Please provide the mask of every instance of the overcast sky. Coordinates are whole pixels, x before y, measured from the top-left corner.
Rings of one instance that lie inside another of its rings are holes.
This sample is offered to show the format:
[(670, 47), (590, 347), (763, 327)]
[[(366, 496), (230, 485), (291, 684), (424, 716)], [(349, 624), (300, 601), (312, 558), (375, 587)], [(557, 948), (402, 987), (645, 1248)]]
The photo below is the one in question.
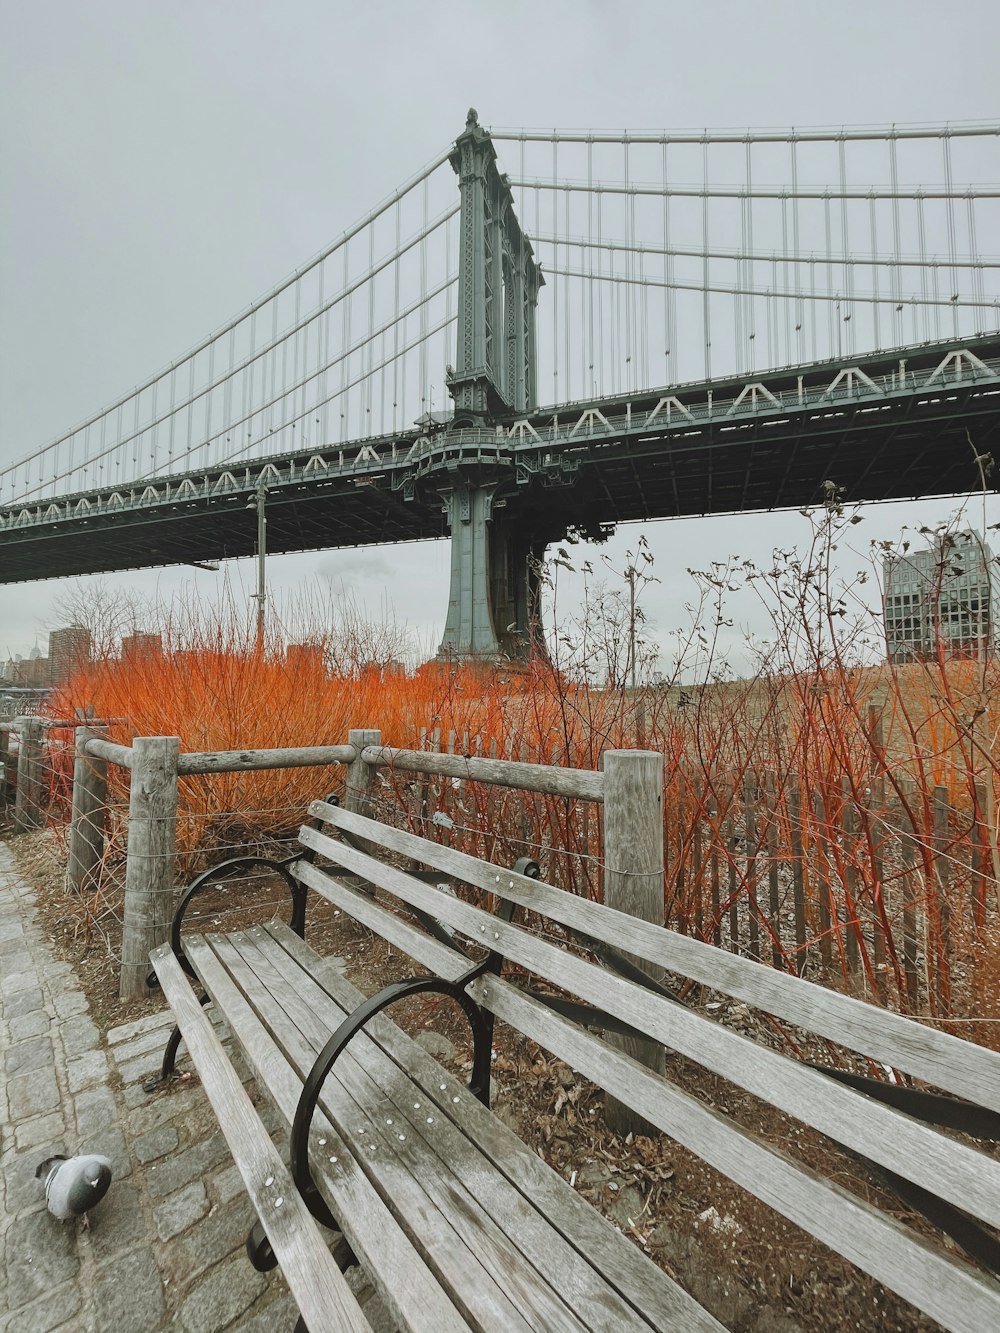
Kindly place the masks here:
[[(834, 8), (804, 0), (709, 4), (557, 2), (344, 4), (336, 0), (174, 0), (168, 5), (137, 0), (0, 0), (0, 460), (8, 462), (43, 444), (170, 361), (314, 254), (422, 166), (460, 132), (471, 104), (486, 125), (597, 128), (781, 127), (998, 118), (995, 2), (969, 0), (947, 21), (938, 0), (844, 0)], [(387, 598), (427, 644), (437, 643), (447, 600), (447, 548), (438, 542), (407, 548), (318, 553), (272, 559), (268, 575), (276, 589), (294, 590), (315, 580), (345, 588), (378, 615)], [(647, 591), (647, 614), (660, 635), (681, 621), (692, 590), (685, 570), (734, 553), (767, 561), (771, 547), (807, 540), (806, 521), (798, 515), (653, 523), (645, 529), (662, 582)], [(24, 652), (52, 625), (58, 582), (0, 587), (0, 654)], [(865, 559), (868, 538), (896, 538), (903, 523), (934, 522), (955, 508), (949, 504), (872, 506), (846, 567)], [(116, 576), (124, 584), (168, 594), (192, 582), (207, 597), (219, 576), (186, 569)], [(608, 550), (618, 566), (640, 529), (624, 528)], [(230, 572), (251, 591), (254, 575), (244, 565)], [(753, 624), (749, 602), (735, 614)], [(992, 499), (987, 520), (1000, 518)]]

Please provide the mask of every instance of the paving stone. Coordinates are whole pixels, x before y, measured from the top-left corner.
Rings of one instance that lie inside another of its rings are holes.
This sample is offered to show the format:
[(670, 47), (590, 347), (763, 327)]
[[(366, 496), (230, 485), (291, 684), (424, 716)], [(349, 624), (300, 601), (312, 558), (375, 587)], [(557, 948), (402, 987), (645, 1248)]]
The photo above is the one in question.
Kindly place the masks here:
[(13, 1311), (42, 1296), (52, 1288), (75, 1277), (79, 1268), (75, 1226), (63, 1225), (43, 1210), (15, 1218), (7, 1233), (7, 1276), (9, 1306)]
[(117, 1108), (114, 1096), (108, 1087), (97, 1087), (84, 1090), (73, 1097), (77, 1131), (80, 1138), (85, 1138), (99, 1132), (117, 1119)]
[(66, 1019), (88, 1012), (87, 998), (79, 990), (68, 990), (54, 997), (54, 1007), (59, 1018)]
[(100, 1044), (100, 1034), (98, 1028), (88, 1016), (82, 1014), (61, 1023), (60, 1036), (66, 1056), (71, 1058), (96, 1049)]
[(63, 1136), (58, 1136), (46, 1143), (14, 1154), (4, 1162), (2, 1175), (5, 1188), (5, 1207), (8, 1214), (13, 1215), (29, 1209), (44, 1207), (44, 1185), (35, 1177), (35, 1170), (40, 1162), (55, 1154), (68, 1154), (67, 1145)]
[(152, 1330), (158, 1327), (165, 1314), (165, 1304), (163, 1282), (150, 1248), (140, 1248), (100, 1267), (95, 1296), (96, 1330), (100, 1333), (122, 1333), (126, 1330)]
[(194, 1287), (180, 1308), (180, 1322), (186, 1333), (218, 1333), (253, 1304), (266, 1286), (266, 1278), (248, 1264), (243, 1254), (211, 1271)]
[(8, 1079), (16, 1077), (14, 1076), (53, 1066), (54, 1056), (52, 1041), (48, 1036), (39, 1036), (15, 1043), (9, 1048), (4, 1058), (5, 1071)]
[(105, 1052), (98, 1050), (92, 1050), (68, 1060), (66, 1066), (70, 1090), (75, 1093), (86, 1087), (106, 1080), (108, 1073), (108, 1061)]
[(25, 970), (17, 972), (10, 972), (0, 978), (0, 993), (4, 998), (5, 1004), (8, 998), (12, 997), (17, 993), (31, 989), (37, 986), (38, 978), (35, 967), (30, 967)]
[(158, 1235), (162, 1241), (166, 1241), (186, 1230), (206, 1214), (209, 1207), (208, 1197), (203, 1183), (199, 1180), (191, 1183), (168, 1197), (154, 1212), (154, 1219)]
[(11, 1042), (16, 1042), (48, 1033), (51, 1025), (51, 1021), (48, 1015), (41, 1009), (10, 1020), (9, 1026)]
[(193, 1275), (225, 1259), (236, 1251), (242, 1253), (248, 1233), (258, 1218), (248, 1197), (244, 1195), (231, 1200), (228, 1204), (211, 1209), (209, 1213), (190, 1234), (184, 1238), (184, 1270)]
[(204, 1095), (199, 1085), (171, 1084), (172, 1091), (154, 1095), (144, 1094), (141, 1104), (130, 1110), (126, 1119), (127, 1131), (132, 1135), (140, 1135), (182, 1116), (187, 1116), (196, 1104), (204, 1102)]
[(113, 1048), (113, 1053), (116, 1063), (120, 1065), (127, 1061), (146, 1055), (153, 1050), (161, 1056), (167, 1041), (170, 1029), (162, 1025), (130, 1040), (116, 1044)]
[(151, 1075), (158, 1074), (162, 1065), (163, 1047), (159, 1046), (149, 1050), (139, 1057), (122, 1062), (117, 1063), (118, 1072), (125, 1084), (141, 1083), (149, 1079)]
[(19, 948), (24, 935), (24, 929), (19, 919), (16, 918), (0, 922), (0, 943), (14, 943)]
[(134, 1140), (132, 1144), (132, 1151), (141, 1163), (147, 1163), (165, 1155), (178, 1147), (178, 1132), (172, 1125), (166, 1125), (150, 1131)]
[(154, 1030), (164, 1029), (169, 1030), (173, 1025), (173, 1016), (169, 1008), (161, 1011), (110, 1029), (106, 1034), (106, 1038), (109, 1044), (113, 1046)]
[(4, 1015), (7, 1021), (45, 1008), (45, 1000), (42, 990), (38, 989), (22, 991), (3, 999), (3, 1011)]
[(262, 1303), (251, 1311), (233, 1327), (235, 1333), (294, 1333), (299, 1313), (298, 1308), (291, 1294), (287, 1290), (278, 1294), (274, 1299), (265, 1299), (271, 1295), (270, 1289), (261, 1299)]
[(210, 1182), (220, 1203), (225, 1203), (241, 1195), (246, 1193), (246, 1187), (238, 1167), (234, 1164), (215, 1175)]
[(22, 939), (19, 947), (8, 951), (4, 955), (5, 959), (3, 970), (4, 975), (22, 973), (34, 970), (34, 955), (24, 947), (24, 940)]
[(113, 1123), (104, 1129), (81, 1140), (76, 1150), (81, 1153), (93, 1153), (106, 1156), (111, 1162), (115, 1179), (120, 1179), (132, 1174), (131, 1159), (121, 1130)]
[(106, 1196), (90, 1215), (91, 1225), (88, 1237), (95, 1259), (102, 1261), (133, 1247), (146, 1234), (146, 1223), (141, 1197), (137, 1188), (131, 1182), (114, 1179)]
[(65, 1121), (61, 1110), (43, 1115), (17, 1124), (14, 1131), (15, 1142), (18, 1150), (26, 1150), (47, 1143), (65, 1133)]
[(203, 1175), (228, 1157), (228, 1148), (221, 1133), (217, 1132), (210, 1138), (195, 1144), (179, 1153), (149, 1167), (146, 1176), (147, 1190), (152, 1198), (162, 1198)]
[(32, 1071), (9, 1080), (7, 1084), (10, 1117), (13, 1122), (18, 1122), (54, 1109), (60, 1104), (60, 1095), (54, 1071), (49, 1068)]
[(64, 1284), (29, 1305), (18, 1310), (8, 1326), (9, 1333), (48, 1333), (55, 1329), (64, 1329), (76, 1333), (84, 1326), (78, 1319), (82, 1298), (80, 1288), (76, 1281)]

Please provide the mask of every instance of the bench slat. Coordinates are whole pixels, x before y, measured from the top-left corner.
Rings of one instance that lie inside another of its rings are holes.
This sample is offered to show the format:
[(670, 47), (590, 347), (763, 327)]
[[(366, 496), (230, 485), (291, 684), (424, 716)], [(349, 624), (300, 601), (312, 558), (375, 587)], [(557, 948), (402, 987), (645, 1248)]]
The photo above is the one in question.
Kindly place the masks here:
[(485, 863), (454, 849), (318, 801), (310, 804), (309, 813), (351, 833), (368, 833), (388, 849), (409, 855), (450, 875), (543, 914), (573, 929), (583, 931), (638, 957), (741, 1000), (1000, 1114), (1000, 1054), (886, 1010), (619, 912), (552, 886)]
[[(321, 1176), (317, 1182), (352, 1248), (362, 1261), (399, 1327), (414, 1333), (467, 1333), (467, 1324), (432, 1277), (390, 1211), (385, 1206), (330, 1125), (318, 1113), (310, 1140), (326, 1139), (326, 1151), (337, 1156), (341, 1167), (336, 1177)], [(185, 952), (205, 990), (211, 995), (260, 1082), (269, 1092), (287, 1125), (291, 1123), (302, 1085), (204, 938), (190, 936), (185, 939)]]
[(834, 1185), (677, 1088), (506, 982), (493, 978), (472, 983), (469, 991), (492, 1011), (638, 1111), (644, 1117), (734, 1181), (955, 1333), (981, 1333), (988, 1328), (1000, 1328), (1000, 1286), (839, 1186)]
[[(484, 1106), (468, 1097), (463, 1103), (462, 1130), (486, 1155), (604, 1275), (608, 1282), (618, 1287), (654, 1327), (658, 1329), (681, 1327), (692, 1332), (718, 1330), (722, 1327), (680, 1287), (599, 1214)], [(379, 1015), (366, 1028), (381, 1049), (405, 1067), (414, 1084), (426, 1098), (444, 1096), (446, 1101), (463, 1091), (455, 1079), (392, 1024)], [(312, 950), (281, 922), (274, 922), (263, 929), (314, 978), (342, 1009), (352, 1009), (364, 996), (334, 967), (317, 957)], [(380, 1067), (373, 1064), (373, 1076), (378, 1076)]]
[(371, 1333), (371, 1327), (292, 1182), (291, 1177), (257, 1115), (203, 1008), (198, 1004), (188, 982), (168, 945), (151, 954), (153, 964), (206, 1092), (289, 1287), (312, 1333)]
[(474, 939), (481, 938), (505, 956), (584, 999), (816, 1129), (993, 1226), (1000, 1225), (1000, 1162), (852, 1089), (836, 1083), (818, 1071), (671, 1002), (454, 897), (445, 894), (318, 831), (303, 828), (302, 840), (334, 861), (369, 878), (410, 905), (422, 908)]
[[(389, 1105), (352, 1054), (353, 1042), (326, 1083), (319, 1104), (379, 1193), (385, 1199), (474, 1328), (550, 1329), (555, 1333), (584, 1333), (586, 1326), (536, 1278), (530, 1266), (483, 1212), (489, 1201), (470, 1196), (433, 1153), (419, 1150), (421, 1139), (412, 1114), (412, 1094), (399, 1096)], [(241, 989), (255, 995), (253, 1006), (303, 1080), (333, 1028), (318, 1022), (308, 1000), (304, 1001), (257, 947), (258, 932), (208, 939)], [(405, 1118), (405, 1139), (400, 1142), (398, 1124)], [(439, 1106), (434, 1119), (446, 1115)], [(397, 1081), (409, 1086), (404, 1074)]]

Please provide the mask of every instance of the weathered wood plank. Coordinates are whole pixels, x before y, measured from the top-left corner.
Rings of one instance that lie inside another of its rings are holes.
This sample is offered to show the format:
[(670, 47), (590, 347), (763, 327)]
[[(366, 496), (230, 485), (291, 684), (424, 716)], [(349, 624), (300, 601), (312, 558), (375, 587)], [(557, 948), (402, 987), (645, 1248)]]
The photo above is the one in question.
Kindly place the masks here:
[(603, 800), (604, 778), (601, 772), (532, 764), (521, 761), (501, 760), (422, 752), (386, 747), (368, 747), (361, 756), (368, 764), (388, 766), (397, 770), (426, 773), (538, 792), (597, 801)]
[(189, 752), (179, 756), (178, 772), (185, 775), (269, 770), (314, 766), (326, 766), (340, 764), (351, 764), (357, 757), (357, 750), (349, 744), (341, 745), (214, 752)]
[[(461, 1127), (483, 1152), (552, 1223), (656, 1329), (717, 1330), (720, 1326), (708, 1313), (599, 1214), (478, 1101), (465, 1097), (462, 1102)], [(422, 1096), (444, 1098), (446, 1105), (463, 1091), (458, 1082), (392, 1024), (380, 1016), (365, 1030), (396, 1063), (405, 1068)], [(319, 958), (282, 923), (275, 922), (263, 929), (318, 982), (342, 1009), (351, 1010), (364, 996), (329, 963)], [(455, 961), (458, 957), (415, 927), (406, 927), (415, 938), (407, 951), (443, 976), (449, 972), (434, 965), (440, 951)]]
[[(611, 750), (603, 753), (604, 791), (604, 902), (613, 909), (663, 926), (664, 917), (663, 755), (658, 752)], [(664, 1053), (660, 1044), (638, 1037), (610, 1034), (609, 1042), (658, 1072), (664, 1072)], [(643, 1122), (627, 1104), (608, 1101), (604, 1114), (610, 1129), (622, 1135), (646, 1132)], [(631, 959), (658, 981), (662, 970), (638, 958)]]
[[(546, 1166), (481, 1104), (463, 1095), (460, 1120), (463, 1129), (536, 1206), (543, 1209), (556, 1224), (568, 1210), (569, 1219), (563, 1226), (564, 1234), (646, 1315), (655, 1327), (716, 1328), (715, 1321), (570, 1189), (566, 1183)], [(440, 1066), (383, 1017), (376, 1017), (366, 1030), (387, 1053), (391, 1054), (429, 1098), (443, 1098), (446, 1106), (462, 1089)], [(264, 928), (346, 1009), (363, 997), (351, 984), (278, 921)], [(441, 945), (411, 928), (418, 939), (410, 952), (415, 956), (426, 951), (428, 963)]]
[[(336, 1081), (367, 1118), (363, 1137), (357, 1138), (359, 1120), (356, 1114), (340, 1129), (355, 1153), (363, 1155), (369, 1175), (378, 1181), (379, 1192), (401, 1216), (409, 1213), (401, 1191), (415, 1182), (439, 1212), (442, 1223), (454, 1233), (447, 1260), (458, 1270), (452, 1281), (456, 1301), (465, 1290), (470, 1314), (488, 1325), (510, 1327), (509, 1315), (482, 1307), (484, 1285), (492, 1281), (505, 1301), (512, 1300), (519, 1316), (534, 1328), (577, 1330), (648, 1329), (549, 1224), (546, 1219), (475, 1146), (464, 1131), (465, 1111), (476, 1100), (465, 1090), (450, 1096), (438, 1086), (431, 1097), (417, 1096), (408, 1065), (395, 1063), (366, 1032), (357, 1036), (337, 1064)], [(278, 945), (266, 931), (259, 929), (231, 941), (272, 995), (282, 986), (280, 1004), (292, 1018), (300, 1036), (290, 1042), (288, 1052), (303, 1074), (343, 1016), (343, 1010)], [(408, 1217), (408, 1229), (424, 1244), (424, 1229)], [(372, 1141), (379, 1143), (377, 1154), (369, 1155)]]
[(179, 741), (177, 737), (136, 737), (131, 774), (126, 875), (123, 913), (120, 996), (124, 1001), (140, 998), (144, 993), (150, 951), (168, 938), (174, 907), (177, 792), (177, 760)]
[[(340, 1224), (348, 1242), (366, 1268), (399, 1327), (414, 1333), (464, 1333), (468, 1326), (428, 1270), (393, 1215), (379, 1197), (332, 1126), (318, 1114), (310, 1136), (310, 1160), (336, 1157), (335, 1172), (330, 1165), (317, 1175), (317, 1184)], [(292, 1123), (302, 1084), (204, 937), (192, 936), (185, 943), (185, 950), (200, 981), (219, 1008), (257, 1077), (268, 1090), (286, 1124)]]
[(131, 768), (133, 761), (133, 750), (129, 747), (113, 743), (99, 737), (92, 737), (86, 742), (85, 753), (93, 758), (102, 759), (120, 767)]
[[(551, 1328), (554, 1333), (580, 1333), (585, 1327), (550, 1288), (539, 1282), (531, 1266), (500, 1230), (487, 1211), (491, 1193), (489, 1176), (481, 1168), (479, 1186), (483, 1199), (469, 1193), (455, 1175), (451, 1162), (428, 1150), (420, 1127), (427, 1116), (412, 1109), (412, 1092), (400, 1095), (399, 1082), (411, 1089), (408, 1077), (398, 1079), (394, 1097), (388, 1100), (373, 1083), (351, 1044), (337, 1062), (336, 1073), (327, 1080), (319, 1104), (367, 1175), (463, 1313), (475, 1327), (514, 1329)], [(344, 1016), (339, 1010), (330, 1027), (319, 1022), (312, 1006), (317, 1002), (316, 987), (305, 1001), (296, 992), (289, 976), (278, 972), (257, 941), (268, 938), (261, 929), (211, 939), (214, 948), (243, 991), (254, 994), (254, 1007), (301, 1078), (305, 1079), (322, 1045)], [(435, 1111), (433, 1129), (440, 1130), (445, 1111), (440, 1105)]]
[[(391, 866), (374, 867), (373, 860), (313, 829), (302, 829), (302, 842), (349, 869), (362, 873), (409, 904), (429, 912), (475, 939), (478, 933), (506, 957), (570, 991), (789, 1114), (992, 1225), (1000, 1225), (1000, 1164), (978, 1151), (948, 1139), (927, 1126), (840, 1085), (819, 1072), (614, 975), (481, 910), (415, 880)], [(667, 932), (643, 922), (647, 931)]]
[(309, 1329), (317, 1333), (371, 1333), (371, 1328), (292, 1181), (212, 1027), (212, 1023), (196, 999), (169, 946), (162, 946), (151, 955), (158, 978), (174, 1013), (209, 1100), (293, 1296)]
[[(554, 887), (481, 862), (456, 850), (383, 825), (378, 839), (389, 849), (409, 855), (459, 879), (544, 914), (570, 928), (583, 931), (678, 974), (710, 986), (971, 1101), (1000, 1112), (1000, 1054), (786, 973), (780, 973), (684, 936), (623, 915)], [(371, 824), (321, 802), (313, 802), (309, 812), (351, 832), (371, 832)]]

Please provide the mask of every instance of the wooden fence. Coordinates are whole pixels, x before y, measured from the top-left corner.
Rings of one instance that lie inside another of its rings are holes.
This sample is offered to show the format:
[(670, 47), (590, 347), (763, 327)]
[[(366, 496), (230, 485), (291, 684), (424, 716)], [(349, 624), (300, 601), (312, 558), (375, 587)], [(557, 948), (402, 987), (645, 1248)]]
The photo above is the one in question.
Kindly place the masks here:
[[(661, 795), (665, 851), (662, 897), (665, 920), (677, 930), (787, 971), (840, 980), (850, 990), (908, 1012), (953, 1013), (955, 975), (969, 977), (995, 937), (1000, 904), (982, 793), (967, 811), (954, 809), (943, 786), (929, 793), (895, 783), (890, 801), (878, 779), (861, 791), (809, 775), (744, 772), (739, 778), (678, 766), (668, 769)], [(147, 948), (172, 912), (178, 777), (334, 764), (344, 766), (346, 798), (353, 806), (449, 839), (491, 859), (526, 853), (542, 859), (546, 878), (585, 896), (600, 898), (606, 890), (604, 833), (597, 813), (605, 779), (603, 773), (526, 762), (509, 745), (503, 757), (466, 736), (424, 733), (419, 751), (385, 749), (377, 731), (352, 730), (348, 744), (279, 750), (184, 754), (171, 738), (136, 738), (130, 746), (112, 744), (93, 720), (76, 731), (68, 880), (80, 892), (94, 888), (104, 856), (108, 764), (130, 770), (122, 987), (132, 993), (145, 973)], [(44, 821), (45, 745), (72, 724), (25, 718), (0, 725), (0, 761), (15, 735), (17, 766), (14, 824), (21, 831)]]

